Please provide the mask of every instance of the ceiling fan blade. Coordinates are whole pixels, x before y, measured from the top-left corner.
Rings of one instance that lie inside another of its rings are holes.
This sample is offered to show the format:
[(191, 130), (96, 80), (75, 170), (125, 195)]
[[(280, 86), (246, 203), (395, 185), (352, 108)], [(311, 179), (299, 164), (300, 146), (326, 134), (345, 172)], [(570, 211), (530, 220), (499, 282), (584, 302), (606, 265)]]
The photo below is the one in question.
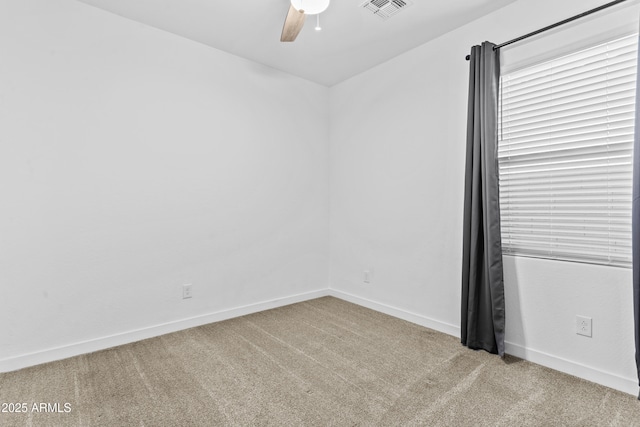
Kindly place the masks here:
[(302, 10), (298, 11), (291, 5), (284, 23), (280, 41), (283, 42), (290, 42), (294, 41), (304, 25), (305, 19), (304, 11)]

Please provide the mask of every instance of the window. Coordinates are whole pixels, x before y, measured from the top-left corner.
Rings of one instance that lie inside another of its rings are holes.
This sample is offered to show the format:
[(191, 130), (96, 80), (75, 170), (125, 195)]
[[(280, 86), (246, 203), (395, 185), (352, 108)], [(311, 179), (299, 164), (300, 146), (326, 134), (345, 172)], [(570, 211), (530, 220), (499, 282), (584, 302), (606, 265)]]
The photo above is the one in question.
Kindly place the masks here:
[(524, 256), (631, 267), (631, 224), (632, 156), (634, 129), (637, 41), (637, 34), (602, 44), (505, 75), (501, 79), (498, 152), (503, 253)]

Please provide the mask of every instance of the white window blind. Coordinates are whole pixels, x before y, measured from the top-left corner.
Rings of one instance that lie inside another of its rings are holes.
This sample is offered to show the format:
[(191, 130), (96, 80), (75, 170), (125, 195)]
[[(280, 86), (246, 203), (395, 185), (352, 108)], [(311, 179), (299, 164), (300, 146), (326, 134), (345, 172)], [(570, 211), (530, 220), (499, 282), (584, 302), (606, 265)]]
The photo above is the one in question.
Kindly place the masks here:
[(637, 34), (596, 46), (506, 75), (501, 78), (498, 152), (503, 253), (517, 255), (631, 267), (631, 224), (632, 156), (634, 128), (637, 42)]

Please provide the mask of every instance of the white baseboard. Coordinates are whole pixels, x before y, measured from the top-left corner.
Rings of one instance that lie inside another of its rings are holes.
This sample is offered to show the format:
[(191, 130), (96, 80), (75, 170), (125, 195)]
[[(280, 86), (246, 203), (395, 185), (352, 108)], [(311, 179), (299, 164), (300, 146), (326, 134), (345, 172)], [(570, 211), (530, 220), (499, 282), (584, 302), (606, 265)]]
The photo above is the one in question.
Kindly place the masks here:
[(636, 396), (638, 392), (638, 385), (636, 379), (622, 377), (615, 374), (581, 364), (576, 362), (535, 350), (513, 343), (505, 342), (505, 352), (516, 357), (565, 373)]
[(206, 324), (220, 321), (317, 298), (329, 295), (328, 288), (282, 298), (278, 298), (270, 300), (188, 318), (107, 336), (18, 356), (0, 359), (0, 372), (8, 372), (40, 364), (68, 358), (154, 337)]
[[(326, 296), (331, 296), (423, 326), (440, 332), (459, 337), (461, 332), (458, 326), (436, 320), (392, 306), (333, 289), (322, 289), (306, 293), (261, 302), (139, 329), (22, 355), (0, 359), (0, 372), (9, 372), (27, 367), (89, 353), (202, 325), (207, 324)], [(522, 346), (514, 343), (505, 342), (505, 351), (509, 354), (540, 365), (624, 392), (635, 396), (639, 390), (635, 379), (623, 377), (556, 356)]]
[(341, 291), (333, 289), (329, 289), (329, 295), (359, 305), (411, 322), (434, 330), (458, 337), (460, 336), (460, 329), (458, 326), (432, 319), (422, 315), (410, 312), (409, 311), (371, 300)]
[[(506, 353), (525, 360), (605, 386), (636, 396), (638, 392), (638, 385), (635, 379), (623, 377), (556, 356), (521, 346), (507, 341), (504, 348)], [(428, 328), (454, 336), (460, 337), (460, 327), (429, 318), (409, 311), (333, 289), (329, 289), (329, 295), (405, 320)]]

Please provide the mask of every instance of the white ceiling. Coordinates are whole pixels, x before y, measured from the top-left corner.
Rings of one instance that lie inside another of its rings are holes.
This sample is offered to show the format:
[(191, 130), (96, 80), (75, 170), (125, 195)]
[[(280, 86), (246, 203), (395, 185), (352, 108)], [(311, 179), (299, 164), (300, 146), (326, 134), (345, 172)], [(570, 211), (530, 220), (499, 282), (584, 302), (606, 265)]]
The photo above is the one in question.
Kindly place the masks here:
[(510, 3), (516, 0), (413, 0), (413, 4), (403, 9), (396, 15), (385, 21), (360, 6), (364, 0), (333, 0), (327, 10), (321, 14), (322, 32), (314, 32), (315, 16), (308, 16), (305, 26), (294, 43), (283, 43), (279, 41), (283, 23), (289, 6), (289, 0), (79, 0), (113, 13), (175, 34), (327, 86), (331, 86)]

